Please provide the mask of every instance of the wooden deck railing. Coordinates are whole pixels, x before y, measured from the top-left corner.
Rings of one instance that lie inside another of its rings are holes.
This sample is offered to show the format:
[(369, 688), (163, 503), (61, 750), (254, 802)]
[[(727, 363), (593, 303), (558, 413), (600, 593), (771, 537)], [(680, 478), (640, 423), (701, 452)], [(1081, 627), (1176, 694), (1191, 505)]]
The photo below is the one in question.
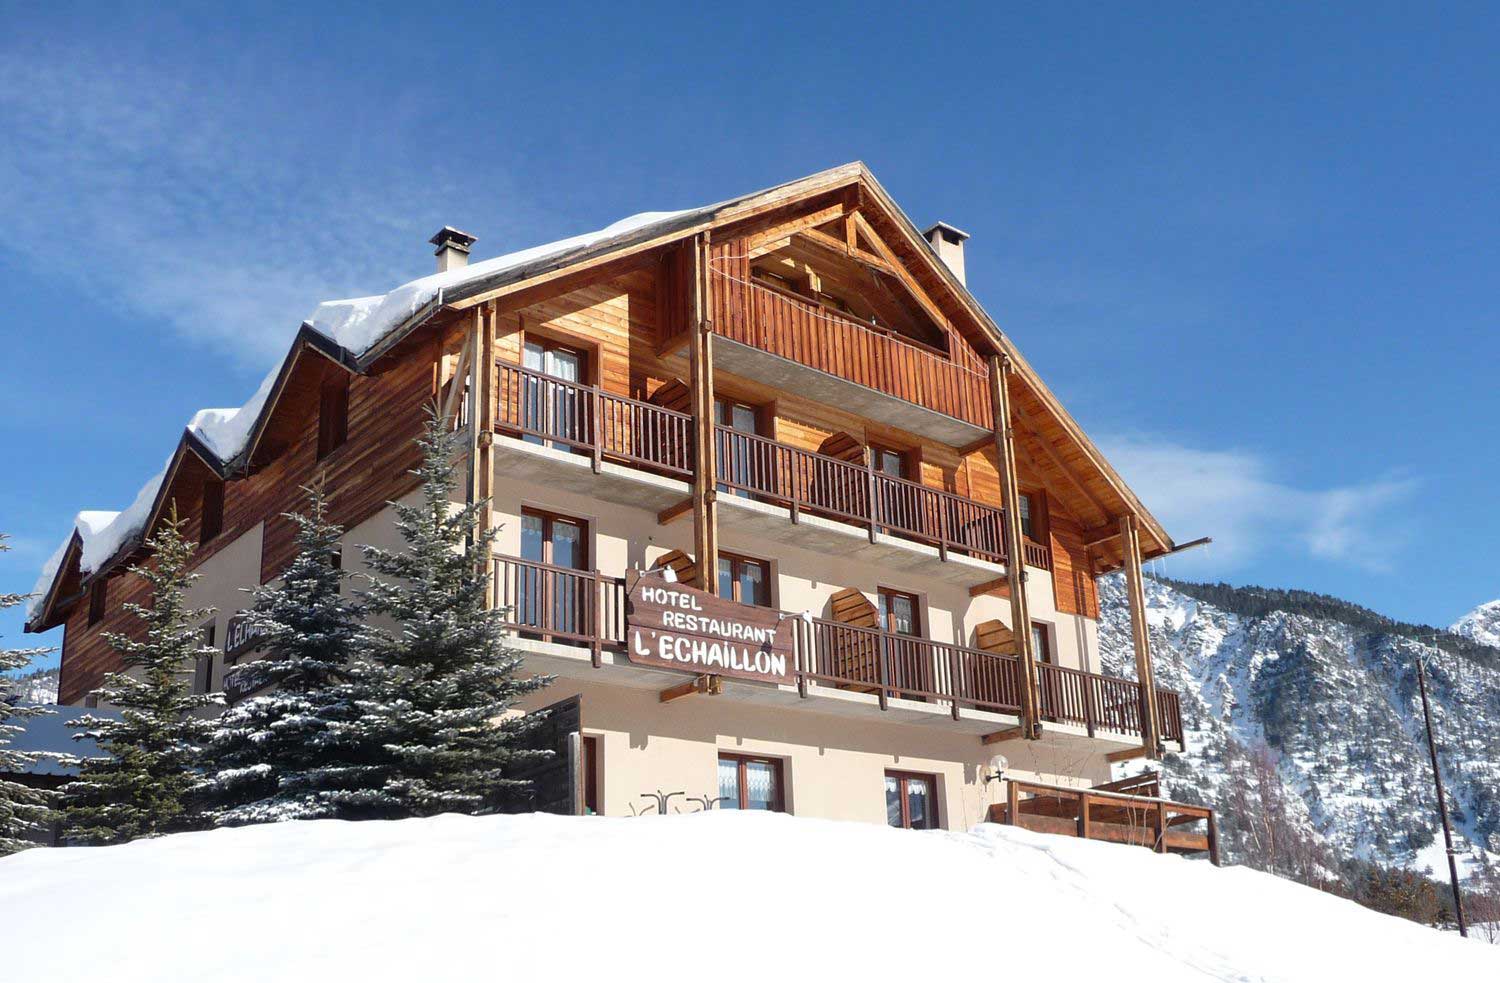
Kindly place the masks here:
[(510, 557), (496, 556), (492, 558), (492, 605), (503, 612), (503, 623), (523, 637), (532, 637), (547, 641), (586, 645), (591, 649), (594, 665), (600, 666), (603, 647), (619, 643), (624, 638), (626, 605), (624, 579), (602, 575), (596, 571), (578, 570)]
[[(1172, 801), (1158, 797), (1130, 794), (1103, 787), (1082, 789), (1007, 778), (1007, 803), (991, 805), (987, 820), (1047, 833), (1144, 846), (1159, 852), (1207, 852), (1212, 863), (1219, 864), (1216, 815), (1210, 807)], [(1206, 823), (1202, 833), (1179, 828), (1200, 822)]]
[(814, 302), (715, 269), (713, 277), (713, 330), (721, 336), (987, 429), (993, 425), (987, 368), (980, 362), (970, 365), (951, 359), (949, 354), (906, 338), (886, 328), (863, 322)]
[[(1141, 735), (1141, 692), (1139, 684), (1133, 680), (1085, 672), (1040, 661), (1037, 665), (1040, 706), (1043, 719), (1084, 726), (1091, 737), (1100, 729), (1131, 735)], [(1179, 696), (1174, 692), (1157, 688), (1157, 707), (1160, 733), (1163, 739), (1183, 742), (1183, 733)]]
[[(788, 508), (795, 522), (803, 511), (938, 546), (942, 557), (952, 550), (997, 563), (1005, 563), (1006, 554), (1001, 510), (946, 491), (877, 472), (868, 464), (846, 461), (721, 426), (714, 428), (719, 482), (724, 489)], [(1026, 562), (1049, 570), (1051, 565), (1048, 550), (1036, 544), (1027, 544)]]
[(606, 458), (678, 477), (690, 477), (693, 472), (692, 416), (499, 360), (497, 367), (497, 428), (540, 443), (548, 443), (592, 455), (596, 466)]

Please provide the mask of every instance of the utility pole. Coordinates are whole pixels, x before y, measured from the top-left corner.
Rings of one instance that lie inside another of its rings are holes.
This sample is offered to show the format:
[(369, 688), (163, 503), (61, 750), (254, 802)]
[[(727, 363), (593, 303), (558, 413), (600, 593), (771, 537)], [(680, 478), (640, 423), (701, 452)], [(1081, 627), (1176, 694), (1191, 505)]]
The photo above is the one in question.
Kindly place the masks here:
[(1417, 673), (1425, 723), (1428, 748), (1430, 756), (1438, 806), (1444, 837), (1456, 917), (1460, 935), (1467, 938), (1467, 930), (1452, 838), (1434, 736), (1430, 707), (1425, 680), (1424, 657), (1418, 652), (1417, 659)]

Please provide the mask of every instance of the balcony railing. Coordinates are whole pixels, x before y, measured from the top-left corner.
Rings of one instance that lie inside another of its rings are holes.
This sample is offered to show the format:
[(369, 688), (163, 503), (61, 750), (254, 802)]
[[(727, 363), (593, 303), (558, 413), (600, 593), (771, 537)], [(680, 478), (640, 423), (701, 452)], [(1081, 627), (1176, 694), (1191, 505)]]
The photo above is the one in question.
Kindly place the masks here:
[[(1020, 713), (1023, 682), (1017, 657), (946, 642), (908, 636), (821, 619), (788, 618), (794, 626), (795, 669), (799, 690), (805, 696), (811, 684), (873, 694), (883, 710), (891, 697), (931, 702), (948, 707), (956, 719), (961, 707), (1010, 714)], [(624, 643), (627, 608), (624, 579), (498, 555), (492, 560), (493, 604), (504, 611), (504, 623), (522, 637), (589, 647), (597, 667), (603, 648), (618, 648)], [(1091, 737), (1100, 729), (1134, 736), (1140, 734), (1140, 688), (1134, 681), (1038, 663), (1042, 715), (1044, 720), (1085, 726)], [(1163, 738), (1181, 742), (1182, 727), (1178, 694), (1158, 689), (1158, 713)]]
[(592, 455), (596, 465), (605, 458), (675, 476), (690, 477), (693, 473), (692, 416), (502, 361), (497, 363), (497, 428), (516, 433), (528, 440)]
[(963, 352), (958, 355), (974, 364), (955, 361), (949, 354), (906, 338), (890, 330), (834, 311), (814, 302), (715, 269), (713, 277), (713, 330), (726, 338), (986, 429), (993, 426), (987, 367)]
[[(1002, 510), (944, 490), (884, 474), (866, 463), (842, 460), (722, 426), (715, 427), (715, 448), (721, 489), (788, 508), (795, 521), (805, 512), (936, 546), (944, 559), (951, 550), (996, 563), (1006, 562)], [(591, 456), (596, 466), (608, 459), (681, 479), (693, 475), (692, 416), (505, 362), (498, 362), (497, 428), (527, 440)], [(1049, 550), (1029, 540), (1023, 544), (1026, 564), (1044, 569), (1051, 567)]]

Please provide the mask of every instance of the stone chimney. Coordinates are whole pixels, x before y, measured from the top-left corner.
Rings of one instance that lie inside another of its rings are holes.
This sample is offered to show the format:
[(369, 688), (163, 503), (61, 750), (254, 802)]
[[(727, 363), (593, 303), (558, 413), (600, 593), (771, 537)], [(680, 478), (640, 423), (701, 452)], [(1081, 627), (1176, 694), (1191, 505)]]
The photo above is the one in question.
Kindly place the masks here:
[(939, 257), (949, 268), (960, 283), (965, 283), (964, 242), (970, 236), (965, 232), (944, 222), (938, 222), (923, 233)]
[(437, 258), (437, 271), (441, 273), (467, 266), (470, 248), (477, 238), (450, 226), (445, 226), (428, 241), (436, 246), (435, 254)]

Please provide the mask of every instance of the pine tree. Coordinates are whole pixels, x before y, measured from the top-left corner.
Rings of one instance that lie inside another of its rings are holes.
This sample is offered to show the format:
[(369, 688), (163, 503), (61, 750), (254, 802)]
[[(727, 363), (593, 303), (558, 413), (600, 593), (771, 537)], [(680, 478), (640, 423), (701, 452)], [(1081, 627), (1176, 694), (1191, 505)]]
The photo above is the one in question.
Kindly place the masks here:
[(341, 567), (340, 527), (329, 522), (321, 480), (306, 491), (306, 511), (286, 516), (297, 525), (297, 554), (279, 582), (255, 589), (253, 606), (246, 614), (250, 631), (257, 633), (267, 656), (232, 669), (225, 682), (242, 693), (266, 692), (230, 707), (217, 722), (205, 749), (203, 795), (205, 819), (218, 827), (295, 819), (356, 818), (368, 804), (364, 784), (376, 779), (372, 755), (361, 742), (349, 693), (350, 659), (360, 632), (360, 608), (340, 592), (348, 576)]
[(215, 650), (202, 646), (199, 623), (214, 610), (186, 608), (184, 591), (198, 577), (187, 570), (194, 547), (184, 539), (174, 505), (170, 517), (146, 544), (154, 558), (130, 571), (146, 579), (152, 588), (151, 607), (130, 603), (125, 609), (145, 623), (144, 637), (138, 640), (115, 632), (104, 636), (122, 657), (126, 671), (107, 674), (98, 692), (100, 699), (121, 711), (118, 720), (88, 715), (71, 724), (97, 743), (104, 756), (78, 759), (80, 776), (63, 790), (64, 819), (68, 838), (74, 842), (108, 844), (190, 828), (189, 795), (198, 778), (192, 771), (211, 723), (196, 714), (196, 710), (220, 702), (220, 696), (192, 695), (187, 680), (198, 658), (211, 657)]
[(395, 627), (367, 626), (361, 644), (363, 654), (354, 686), (363, 735), (383, 749), (383, 770), (374, 815), (419, 816), (448, 812), (491, 813), (522, 802), (528, 783), (513, 776), (516, 768), (547, 754), (519, 747), (523, 735), (539, 722), (539, 715), (511, 713), (518, 700), (552, 682), (549, 677), (519, 677), (521, 657), (507, 645), (502, 613), (486, 604), (490, 584), (487, 565), (474, 559), (488, 556), (494, 529), (476, 529), (484, 502), (454, 508), (455, 472), (453, 439), (434, 408), (419, 443), (422, 451), (420, 505), (394, 504), (405, 550), (360, 547), (372, 572), (370, 587), (360, 592), (368, 614), (390, 621)]
[[(51, 798), (48, 793), (0, 778), (0, 857), (36, 844), (22, 838), (28, 831), (50, 820), (52, 814), (48, 808)], [(12, 721), (23, 721), (51, 711), (38, 707), (19, 707), (6, 700), (4, 692), (0, 692), (0, 773), (20, 773), (24, 767), (36, 761), (41, 756), (8, 749), (9, 741), (23, 729)], [(24, 668), (35, 658), (52, 650), (46, 648), (0, 650), (0, 674)], [(28, 595), (0, 593), (0, 609), (15, 607), (28, 599)], [(4, 535), (0, 533), (0, 551), (8, 551)]]

